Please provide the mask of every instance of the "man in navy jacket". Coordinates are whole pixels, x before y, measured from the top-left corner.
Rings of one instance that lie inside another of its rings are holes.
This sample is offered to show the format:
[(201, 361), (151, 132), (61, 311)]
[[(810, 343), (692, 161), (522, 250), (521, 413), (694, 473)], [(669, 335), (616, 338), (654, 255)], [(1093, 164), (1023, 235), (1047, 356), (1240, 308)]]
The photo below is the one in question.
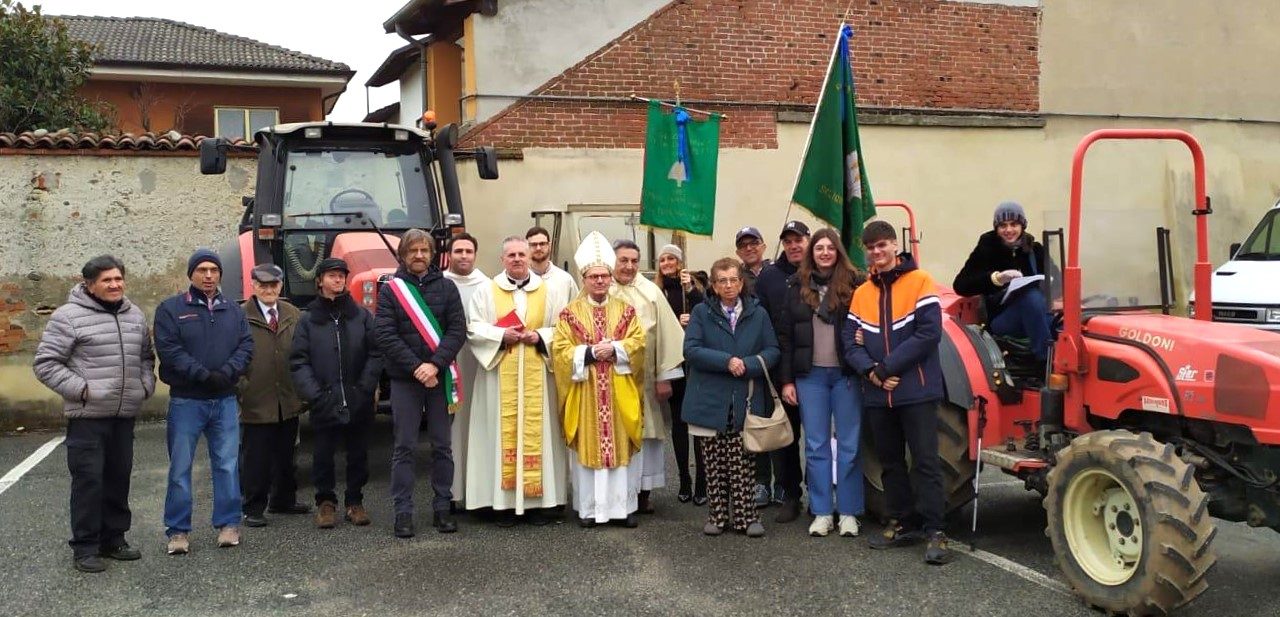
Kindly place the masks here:
[(245, 314), (238, 304), (220, 293), (221, 261), (212, 250), (199, 249), (189, 258), (187, 272), (192, 284), (187, 291), (164, 300), (157, 308), (154, 322), (155, 344), (160, 363), (159, 378), (171, 387), (167, 421), (167, 441), (170, 460), (164, 518), (168, 539), (167, 552), (172, 555), (188, 553), (192, 511), (191, 471), (199, 435), (205, 435), (212, 466), (214, 501), (212, 525), (219, 530), (218, 547), (238, 546), (242, 505), (238, 471), (239, 427), (235, 388), (238, 378), (246, 371), (253, 353), (253, 341)]

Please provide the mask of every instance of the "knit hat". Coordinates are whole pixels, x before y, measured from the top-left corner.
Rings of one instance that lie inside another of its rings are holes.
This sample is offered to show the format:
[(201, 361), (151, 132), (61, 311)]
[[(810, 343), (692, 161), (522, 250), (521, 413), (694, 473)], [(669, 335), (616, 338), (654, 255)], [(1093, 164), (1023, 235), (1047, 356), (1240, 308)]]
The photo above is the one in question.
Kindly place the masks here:
[(673, 244), (668, 244), (663, 246), (659, 252), (658, 256), (660, 259), (663, 255), (670, 254), (673, 256), (679, 261), (683, 263), (684, 259), (682, 250), (677, 246)]
[(204, 262), (211, 262), (221, 270), (222, 266), (221, 260), (213, 249), (201, 248), (195, 251), (188, 260), (187, 271), (188, 278), (190, 278), (197, 267)]
[(999, 204), (995, 210), (993, 217), (993, 227), (998, 228), (1001, 223), (1008, 221), (1017, 221), (1025, 230), (1028, 225), (1028, 221), (1023, 208), (1019, 203), (1011, 201), (1007, 201)]

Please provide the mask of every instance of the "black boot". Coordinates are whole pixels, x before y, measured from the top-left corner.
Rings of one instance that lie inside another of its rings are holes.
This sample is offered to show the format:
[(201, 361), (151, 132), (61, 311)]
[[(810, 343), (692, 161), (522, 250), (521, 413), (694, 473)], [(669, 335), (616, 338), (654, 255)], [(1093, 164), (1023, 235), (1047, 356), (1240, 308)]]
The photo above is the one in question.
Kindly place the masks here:
[(400, 513), (395, 515), (395, 521), (393, 530), (395, 537), (402, 538), (412, 538), (415, 534), (415, 530), (413, 520), (413, 515), (410, 513)]
[(623, 523), (626, 528), (634, 528), (638, 527), (639, 522), (638, 517), (636, 513), (631, 513), (625, 518)]
[(680, 503), (686, 503), (690, 502), (692, 498), (691, 481), (687, 473), (681, 475), (679, 482), (679, 488), (677, 498)]
[(452, 533), (457, 531), (458, 527), (456, 523), (452, 518), (448, 511), (436, 511), (433, 516), (433, 525), (439, 533)]
[(642, 514), (653, 514), (655, 511), (651, 504), (650, 499), (651, 491), (643, 490), (639, 492), (638, 501), (638, 512)]
[(801, 508), (799, 499), (785, 499), (782, 504), (780, 512), (776, 516), (775, 521), (779, 523), (788, 523), (794, 521), (800, 516)]
[(496, 523), (499, 527), (506, 528), (515, 527), (517, 520), (514, 510), (502, 510), (495, 512), (495, 519)]
[(106, 570), (106, 565), (98, 555), (90, 554), (73, 558), (73, 565), (75, 569), (81, 572), (92, 573), (98, 573)]

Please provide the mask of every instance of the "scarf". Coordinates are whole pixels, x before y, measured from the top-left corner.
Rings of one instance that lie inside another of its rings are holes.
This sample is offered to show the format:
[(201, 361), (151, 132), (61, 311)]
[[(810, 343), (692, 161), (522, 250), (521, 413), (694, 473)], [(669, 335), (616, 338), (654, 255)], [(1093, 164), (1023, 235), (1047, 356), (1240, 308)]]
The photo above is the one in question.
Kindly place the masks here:
[(830, 276), (824, 277), (814, 270), (809, 277), (809, 288), (817, 293), (818, 299), (818, 304), (813, 311), (824, 323), (833, 324), (831, 310), (825, 302), (825, 297), (829, 288)]

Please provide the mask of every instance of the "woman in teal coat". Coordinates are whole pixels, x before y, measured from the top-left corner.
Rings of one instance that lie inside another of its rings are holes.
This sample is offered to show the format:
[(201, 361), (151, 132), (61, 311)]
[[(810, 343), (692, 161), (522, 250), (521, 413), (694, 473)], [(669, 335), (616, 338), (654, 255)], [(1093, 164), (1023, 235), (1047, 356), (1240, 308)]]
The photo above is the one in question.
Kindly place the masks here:
[(684, 352), (688, 374), (682, 416), (693, 436), (702, 442), (708, 470), (709, 519), (703, 530), (708, 535), (720, 535), (727, 524), (750, 537), (760, 537), (765, 534), (753, 502), (754, 454), (744, 451), (741, 433), (748, 412), (768, 417), (775, 403), (766, 376), (768, 370), (778, 362), (780, 355), (776, 337), (769, 317), (754, 298), (742, 294), (743, 286), (742, 263), (729, 257), (716, 261), (711, 270), (712, 291), (705, 302), (695, 307), (685, 333)]

